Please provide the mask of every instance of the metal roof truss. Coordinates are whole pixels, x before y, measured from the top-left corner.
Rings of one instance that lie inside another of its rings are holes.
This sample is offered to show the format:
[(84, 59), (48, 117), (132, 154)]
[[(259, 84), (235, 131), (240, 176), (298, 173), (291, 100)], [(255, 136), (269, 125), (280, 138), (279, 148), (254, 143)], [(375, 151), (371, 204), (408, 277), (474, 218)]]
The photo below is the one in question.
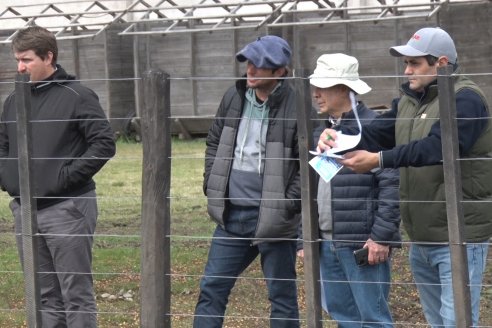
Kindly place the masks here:
[[(0, 43), (9, 43), (18, 29), (35, 24), (43, 26), (53, 31), (59, 39), (95, 38), (114, 23), (125, 23), (118, 35), (141, 35), (204, 32), (237, 29), (259, 29), (265, 27), (271, 28), (289, 26), (322, 25), (335, 23), (390, 20), (407, 18), (422, 17), (430, 18), (442, 9), (450, 0), (438, 1), (434, 0), (422, 1), (412, 1), (412, 4), (399, 4), (400, 0), (377, 0), (377, 4), (370, 6), (349, 6), (350, 0), (331, 1), (327, 0), (196, 0), (193, 4), (177, 5), (178, 0), (134, 0), (133, 2), (120, 0), (104, 0), (94, 1), (83, 0), (75, 1), (54, 2), (47, 4), (24, 5), (10, 6), (0, 11), (0, 32), (8, 36), (0, 36)], [(84, 9), (80, 10), (81, 4)]]

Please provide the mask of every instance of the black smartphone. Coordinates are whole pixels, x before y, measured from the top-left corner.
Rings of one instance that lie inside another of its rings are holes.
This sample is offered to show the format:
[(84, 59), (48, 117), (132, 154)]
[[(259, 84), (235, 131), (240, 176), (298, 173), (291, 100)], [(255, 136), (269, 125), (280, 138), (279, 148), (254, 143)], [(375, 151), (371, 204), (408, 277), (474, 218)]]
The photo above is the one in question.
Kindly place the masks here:
[(356, 264), (359, 266), (363, 266), (368, 265), (368, 248), (363, 248), (356, 250), (353, 252)]

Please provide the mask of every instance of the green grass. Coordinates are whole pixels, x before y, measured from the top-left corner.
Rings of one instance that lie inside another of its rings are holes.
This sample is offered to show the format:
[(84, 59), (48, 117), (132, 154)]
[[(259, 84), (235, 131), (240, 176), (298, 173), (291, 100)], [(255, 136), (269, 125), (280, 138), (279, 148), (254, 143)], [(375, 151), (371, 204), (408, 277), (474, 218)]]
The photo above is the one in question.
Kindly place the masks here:
[[(100, 213), (95, 237), (93, 267), (99, 314), (99, 328), (123, 327), (139, 327), (140, 298), (139, 289), (140, 249), (142, 154), (142, 144), (118, 142), (116, 155), (96, 176), (99, 209)], [(171, 260), (172, 286), (171, 307), (173, 328), (188, 328), (192, 326), (192, 315), (197, 298), (199, 279), (202, 274), (214, 225), (208, 218), (205, 198), (202, 191), (204, 147), (204, 140), (184, 141), (173, 138), (171, 178)], [(9, 198), (3, 193), (0, 198), (0, 327), (25, 327), (23, 280), (14, 239), (12, 218), (8, 206)], [(233, 328), (247, 328), (268, 327), (269, 309), (265, 283), (262, 279), (239, 279), (231, 295), (224, 327)], [(391, 302), (395, 321), (417, 324), (424, 323), (415, 288), (408, 284), (412, 282), (407, 261), (407, 246), (395, 252), (393, 262), (393, 280), (396, 284), (392, 287)], [(482, 325), (492, 325), (491, 305), (492, 294), (489, 287), (484, 289), (481, 319)], [(299, 301), (301, 309), (301, 318), (305, 316), (305, 295), (303, 289), (303, 268), (299, 260), (298, 270), (299, 282)], [(135, 293), (133, 301), (119, 299), (110, 301), (101, 297), (103, 293), (117, 294), (129, 290)], [(263, 277), (257, 260), (242, 276), (249, 278)], [(490, 285), (492, 281), (489, 267), (484, 283)], [(333, 323), (326, 321), (323, 327), (336, 327)]]
[(23, 281), (22, 276), (20, 263), (18, 259), (18, 255), (13, 233), (0, 233), (0, 248), (1, 246), (0, 258), (0, 327), (21, 327), (23, 324), (25, 315), (23, 311), (24, 305), (24, 292), (22, 282)]
[[(99, 212), (98, 224), (94, 241), (94, 252), (93, 269), (98, 305), (100, 327), (139, 327), (140, 246), (142, 158), (142, 144), (118, 142), (116, 155), (95, 177), (97, 188)], [(190, 314), (196, 301), (197, 277), (188, 277), (188, 275), (196, 276), (201, 275), (208, 248), (208, 241), (214, 226), (208, 218), (206, 211), (206, 202), (202, 190), (204, 146), (203, 140), (191, 141), (184, 141), (173, 139), (171, 191), (172, 234), (178, 236), (172, 239), (172, 273), (176, 275), (172, 277), (173, 312)], [(8, 206), (9, 198), (3, 193), (0, 198), (0, 264), (0, 327), (25, 327), (23, 280), (14, 239), (12, 217)], [(100, 296), (104, 293), (116, 294), (122, 290), (135, 292), (134, 302), (123, 300), (108, 301)], [(190, 317), (178, 317), (172, 327), (189, 327)], [(188, 240), (188, 236), (205, 236), (208, 238)]]

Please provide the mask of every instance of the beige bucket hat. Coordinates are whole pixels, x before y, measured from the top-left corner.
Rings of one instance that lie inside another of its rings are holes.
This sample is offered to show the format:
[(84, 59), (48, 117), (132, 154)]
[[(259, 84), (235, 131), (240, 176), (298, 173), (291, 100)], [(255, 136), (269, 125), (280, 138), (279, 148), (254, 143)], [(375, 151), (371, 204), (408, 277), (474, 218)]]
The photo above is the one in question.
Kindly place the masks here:
[(313, 74), (309, 77), (311, 85), (321, 88), (328, 88), (340, 84), (346, 85), (358, 94), (365, 94), (372, 90), (364, 81), (360, 80), (358, 72), (358, 63), (357, 58), (340, 53), (335, 53), (333, 54), (324, 54), (317, 59), (317, 64)]

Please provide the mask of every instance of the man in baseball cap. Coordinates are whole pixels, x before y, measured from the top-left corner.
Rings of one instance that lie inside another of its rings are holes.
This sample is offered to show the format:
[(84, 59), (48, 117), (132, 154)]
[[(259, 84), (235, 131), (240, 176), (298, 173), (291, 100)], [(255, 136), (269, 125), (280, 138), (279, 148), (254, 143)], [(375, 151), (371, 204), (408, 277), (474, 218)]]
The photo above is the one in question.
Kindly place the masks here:
[(246, 79), (241, 79), (225, 93), (207, 137), (205, 162), (204, 191), (208, 199), (208, 213), (217, 225), (214, 233), (195, 311), (194, 328), (221, 328), (228, 298), (238, 276), (260, 255), (271, 307), (270, 327), (299, 328), (296, 277), (296, 242), (300, 217), (300, 204), (299, 153), (297, 143), (296, 99), (294, 90), (283, 77), (287, 75), (292, 51), (286, 40), (277, 36), (267, 35), (258, 38), (247, 45), (237, 53), (236, 58), (239, 62), (246, 62)]
[(457, 69), (457, 54), (454, 42), (447, 32), (438, 27), (427, 27), (421, 29), (414, 33), (407, 43), (407, 44), (390, 48), (390, 54), (396, 57), (404, 57), (406, 66), (405, 73), (408, 77), (409, 83), (409, 88), (414, 91), (423, 92), (427, 86), (436, 81), (437, 71), (437, 67), (447, 65), (454, 65)]
[[(426, 27), (415, 32), (406, 45), (392, 47), (389, 51), (391, 55), (403, 58), (405, 65), (404, 73), (409, 80), (401, 86), (401, 97), (394, 100), (391, 110), (383, 114), (376, 124), (369, 124), (363, 131), (359, 150), (347, 153), (341, 163), (357, 172), (361, 173), (376, 167), (400, 168), (400, 209), (402, 221), (412, 243), (410, 247), (410, 264), (426, 320), (433, 327), (456, 327), (449, 242), (447, 220), (442, 148), (442, 132), (440, 128), (439, 93), (437, 82), (438, 67), (452, 64), (456, 73), (458, 69), (455, 45), (448, 33), (437, 27)], [(485, 94), (474, 82), (460, 74), (453, 76), (455, 93), (459, 151), (461, 162), (461, 181), (463, 199), (464, 230), (469, 274), (473, 327), (479, 324), (480, 293), (489, 245), (488, 241), (492, 236), (492, 203), (483, 201), (492, 199), (492, 166), (486, 159), (492, 159), (492, 122)], [(326, 133), (336, 139), (335, 131), (325, 130), (318, 143), (319, 148), (331, 147), (335, 144), (326, 138)]]

